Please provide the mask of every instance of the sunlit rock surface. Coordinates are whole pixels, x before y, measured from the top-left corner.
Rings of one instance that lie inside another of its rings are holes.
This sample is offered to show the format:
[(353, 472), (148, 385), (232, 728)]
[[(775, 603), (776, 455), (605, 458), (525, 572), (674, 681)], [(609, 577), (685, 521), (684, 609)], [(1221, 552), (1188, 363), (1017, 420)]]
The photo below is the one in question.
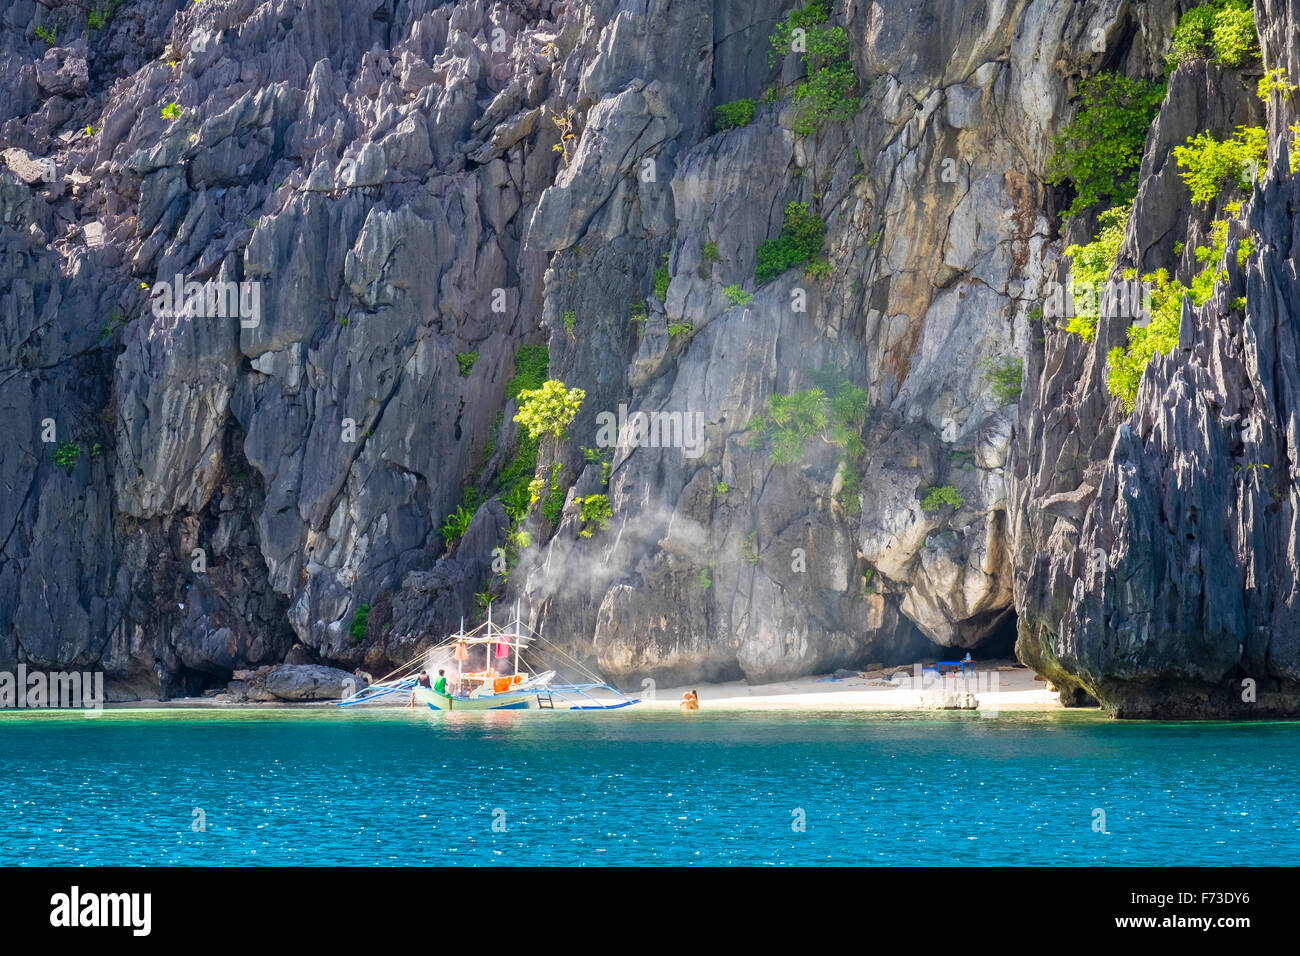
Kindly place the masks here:
[[(1229, 236), (1229, 281), (1185, 320), (1185, 341), (1148, 369), (1132, 416), (1105, 389), (1105, 357), (1126, 326), (1105, 321), (1091, 344), (1036, 318), (1066, 244), (1091, 238), (1092, 221), (1060, 226), (1063, 192), (1045, 184), (1046, 166), (1080, 80), (1103, 69), (1157, 78), (1181, 5), (1040, 0), (981, 4), (942, 0), (837, 4), (861, 87), (857, 112), (804, 138), (793, 133), (797, 104), (764, 92), (799, 75), (798, 57), (769, 60), (769, 36), (792, 4), (778, 2), (475, 0), (366, 5), (217, 0), (180, 9), (127, 0), (101, 29), (64, 16), (50, 45), (34, 32), (56, 14), (28, 0), (0, 13), (0, 246), (0, 406), (7, 428), (0, 467), (0, 666), (103, 667), (115, 697), (166, 697), (224, 686), (235, 671), (280, 664), (297, 643), (322, 664), (384, 674), (461, 623), (516, 603), (556, 647), (619, 683), (781, 679), (860, 665), (1016, 650), (1076, 701), (1135, 716), (1296, 713), (1300, 661), (1296, 497), (1296, 181), (1278, 155), (1242, 210), (1257, 247), (1240, 269)], [(1143, 271), (1175, 261), (1173, 242), (1186, 236), (1185, 263), (1216, 213), (1189, 204), (1169, 152), (1193, 133), (1267, 121), (1271, 143), (1285, 143), (1295, 104), (1265, 109), (1244, 76), (1200, 61), (1179, 68), (1149, 139), (1122, 263)], [(549, 375), (587, 394), (566, 441), (543, 440), (535, 476), (558, 482), (565, 504), (554, 524), (534, 506), (520, 547), (501, 502), (487, 501), (451, 548), (438, 531), (471, 489), (493, 493), (519, 442), (507, 385), (523, 345), (549, 345)], [(789, 465), (752, 446), (750, 422), (772, 396), (805, 390), (828, 368), (867, 391), (859, 492), (845, 491), (840, 450), (818, 437)], [(790, 202), (805, 203), (826, 221), (826, 278), (795, 269), (755, 288), (756, 247), (777, 235)], [(619, 447), (596, 461), (598, 416), (623, 407), (699, 425), (692, 447)], [(194, 316), (154, 310), (150, 287), (179, 277), (257, 290), (256, 307)], [(1300, 75), (1291, 6), (1256, 3), (1265, 61)], [(988, 360), (1023, 360), (1020, 399), (1000, 399), (988, 385)], [(757, 102), (748, 126), (715, 132), (713, 107), (746, 97)], [(584, 537), (581, 498), (609, 495), (610, 526)], [(959, 504), (922, 505), (932, 488), (952, 489)], [(734, 284), (754, 297), (735, 305), (721, 291)]]

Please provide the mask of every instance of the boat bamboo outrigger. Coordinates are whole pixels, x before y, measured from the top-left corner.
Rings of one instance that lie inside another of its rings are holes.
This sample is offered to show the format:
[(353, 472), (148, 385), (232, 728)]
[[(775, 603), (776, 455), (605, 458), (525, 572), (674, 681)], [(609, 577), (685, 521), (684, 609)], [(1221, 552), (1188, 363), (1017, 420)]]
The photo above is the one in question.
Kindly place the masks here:
[[(407, 693), (413, 705), (437, 711), (524, 709), (613, 710), (639, 703), (608, 684), (522, 622), (517, 601), (513, 621), (504, 627), (494, 624), (490, 604), (485, 622), (466, 632), (463, 619), (457, 632), (397, 670), (337, 704), (342, 707), (373, 702), (390, 695)], [(547, 644), (550, 652), (578, 673), (591, 678), (589, 683), (556, 682), (556, 670), (534, 671), (522, 656), (525, 649), (536, 644)], [(420, 684), (417, 675), (450, 650), (455, 673), (448, 676), (446, 694)]]

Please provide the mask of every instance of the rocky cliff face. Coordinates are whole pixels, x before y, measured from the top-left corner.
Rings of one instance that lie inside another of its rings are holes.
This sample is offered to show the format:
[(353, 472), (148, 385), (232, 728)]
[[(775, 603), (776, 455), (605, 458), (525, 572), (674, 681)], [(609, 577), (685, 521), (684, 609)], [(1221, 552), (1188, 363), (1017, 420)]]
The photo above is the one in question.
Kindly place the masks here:
[[(1106, 392), (1104, 362), (1127, 328), (1104, 320), (1091, 344), (1035, 319), (1068, 242), (1087, 240), (1091, 222), (1060, 230), (1061, 193), (1044, 174), (1079, 80), (1103, 69), (1155, 78), (1184, 4), (1060, 0), (837, 4), (856, 84), (851, 108), (804, 133), (800, 52), (768, 55), (791, 3), (682, 0), (383, 2), (227, 0), (50, 7), (18, 0), (3, 13), (0, 165), (0, 402), (10, 429), (0, 459), (0, 665), (103, 667), (118, 697), (189, 693), (288, 656), (379, 672), (406, 660), (492, 596), (516, 601), (556, 645), (619, 682), (782, 678), (874, 661), (907, 662), (945, 649), (1016, 650), (1080, 702), (1093, 697), (1120, 714), (1292, 713), (1300, 706), (1294, 477), (1295, 183), (1276, 147), (1229, 243), (1230, 277), (1202, 309), (1189, 309), (1179, 350), (1148, 368), (1132, 415)], [(1212, 216), (1185, 203), (1170, 150), (1192, 133), (1266, 121), (1272, 144), (1283, 144), (1296, 107), (1276, 96), (1266, 111), (1242, 76), (1201, 61), (1178, 68), (1148, 142), (1122, 260), (1143, 270), (1174, 262), (1177, 237), (1203, 235)], [(523, 518), (497, 500), (524, 447), (511, 380), (534, 345), (548, 346), (547, 375), (586, 393), (565, 440), (542, 439), (535, 466), (542, 497)], [(847, 383), (866, 393), (846, 443), (836, 411), (784, 462), (752, 440), (771, 398)], [(755, 282), (758, 246), (778, 235), (791, 202), (825, 221), (824, 267)], [(1265, 62), (1298, 74), (1294, 4), (1256, 2)], [(622, 407), (680, 425), (668, 447), (602, 441), (602, 425)], [(176, 278), (244, 294), (197, 310), (155, 308), (154, 286)], [(747, 98), (758, 103), (749, 123), (717, 131), (714, 107)], [(1020, 396), (990, 387), (988, 367), (1022, 360)], [(462, 503), (474, 518), (449, 547), (439, 529)], [(583, 500), (604, 494), (612, 507), (607, 528), (583, 514)], [(1258, 703), (1240, 704), (1240, 679), (1258, 682)], [(1245, 229), (1256, 238), (1243, 267), (1234, 258)]]

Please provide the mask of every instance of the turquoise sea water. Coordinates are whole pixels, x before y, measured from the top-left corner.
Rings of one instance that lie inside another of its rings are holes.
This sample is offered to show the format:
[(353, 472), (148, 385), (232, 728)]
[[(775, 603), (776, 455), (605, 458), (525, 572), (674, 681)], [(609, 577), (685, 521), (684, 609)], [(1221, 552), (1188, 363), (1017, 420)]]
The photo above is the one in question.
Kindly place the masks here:
[[(1017, 865), (1300, 864), (1300, 724), (1172, 724), (1115, 722), (1087, 712), (1028, 714), (796, 714), (495, 712), (476, 715), (323, 710), (108, 712), (95, 719), (54, 713), (0, 715), (0, 865), (499, 864), (770, 864)], [(1107, 834), (1093, 831), (1096, 810), (1104, 810)], [(207, 831), (193, 831), (201, 809)]]

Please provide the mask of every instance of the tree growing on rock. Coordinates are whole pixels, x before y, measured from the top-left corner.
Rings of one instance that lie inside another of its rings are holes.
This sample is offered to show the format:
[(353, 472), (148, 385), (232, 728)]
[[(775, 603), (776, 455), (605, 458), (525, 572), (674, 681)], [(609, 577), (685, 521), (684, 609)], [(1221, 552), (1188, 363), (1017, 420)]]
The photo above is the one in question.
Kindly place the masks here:
[(568, 427), (576, 416), (585, 397), (585, 391), (577, 387), (567, 388), (562, 381), (549, 379), (538, 389), (520, 391), (518, 395), (519, 409), (514, 418), (528, 433), (530, 438), (537, 439), (548, 433), (559, 439), (564, 437)]

